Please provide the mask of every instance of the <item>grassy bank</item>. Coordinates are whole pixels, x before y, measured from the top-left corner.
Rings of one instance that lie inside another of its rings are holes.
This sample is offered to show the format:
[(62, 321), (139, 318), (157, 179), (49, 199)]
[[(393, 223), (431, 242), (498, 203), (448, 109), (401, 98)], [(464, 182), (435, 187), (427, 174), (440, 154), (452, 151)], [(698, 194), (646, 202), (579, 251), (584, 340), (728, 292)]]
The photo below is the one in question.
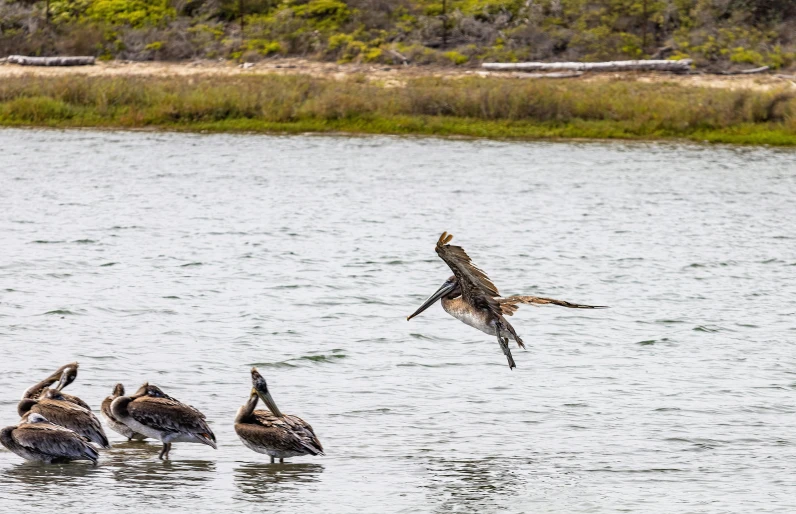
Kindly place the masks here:
[(158, 128), (178, 130), (232, 132), (339, 132), (381, 134), (410, 134), (530, 139), (543, 138), (673, 139), (749, 144), (796, 145), (796, 92), (785, 89), (766, 91), (714, 89), (663, 83), (645, 83), (630, 81), (596, 82), (561, 80), (536, 81), (493, 78), (456, 79), (424, 78), (408, 80), (403, 87), (390, 87), (358, 77), (336, 80), (303, 76), (92, 77), (78, 75), (57, 77), (26, 75), (0, 81), (0, 126)]

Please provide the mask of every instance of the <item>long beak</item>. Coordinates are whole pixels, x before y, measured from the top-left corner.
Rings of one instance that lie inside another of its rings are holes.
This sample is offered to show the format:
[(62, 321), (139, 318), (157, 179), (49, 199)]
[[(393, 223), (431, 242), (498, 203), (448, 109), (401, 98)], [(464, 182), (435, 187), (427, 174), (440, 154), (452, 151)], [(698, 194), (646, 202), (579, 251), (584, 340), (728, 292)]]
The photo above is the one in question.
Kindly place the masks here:
[(67, 385), (68, 369), (62, 373), (58, 383), (56, 387), (54, 388), (59, 391), (60, 391)]
[(441, 287), (422, 304), (414, 313), (407, 317), (407, 322), (424, 311), (432, 305), (441, 298), (445, 296), (454, 290), (456, 286), (455, 284), (445, 284)]
[(278, 417), (282, 417), (283, 415), (279, 409), (276, 405), (272, 397), (271, 396), (270, 392), (265, 392), (257, 391), (258, 396), (259, 396), (271, 412), (273, 414)]

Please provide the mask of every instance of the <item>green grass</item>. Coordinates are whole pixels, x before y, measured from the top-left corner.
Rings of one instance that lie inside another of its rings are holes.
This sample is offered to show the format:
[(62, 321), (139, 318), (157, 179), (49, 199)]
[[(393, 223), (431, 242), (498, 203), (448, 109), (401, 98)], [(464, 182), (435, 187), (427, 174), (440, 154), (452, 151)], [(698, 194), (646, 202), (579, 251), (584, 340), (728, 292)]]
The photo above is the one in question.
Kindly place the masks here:
[(357, 134), (405, 134), (517, 139), (563, 138), (622, 139), (683, 139), (721, 143), (796, 146), (796, 94), (785, 89), (769, 91), (731, 90), (633, 82), (534, 81), (492, 78), (450, 80), (431, 78), (410, 80), (404, 87), (389, 88), (357, 78), (340, 81), (302, 76), (277, 76), (125, 78), (79, 76), (47, 77), (29, 75), (5, 79), (0, 85), (0, 126), (146, 128), (191, 131), (291, 133), (316, 132), (341, 132)]

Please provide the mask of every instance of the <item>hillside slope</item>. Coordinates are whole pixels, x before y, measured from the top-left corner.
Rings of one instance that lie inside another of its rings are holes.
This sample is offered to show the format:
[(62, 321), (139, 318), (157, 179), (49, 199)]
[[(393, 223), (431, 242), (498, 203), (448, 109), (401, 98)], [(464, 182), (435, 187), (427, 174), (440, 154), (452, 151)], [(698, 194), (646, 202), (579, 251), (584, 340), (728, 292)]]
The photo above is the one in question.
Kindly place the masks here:
[(228, 59), (255, 61), (271, 56), (298, 56), (325, 61), (354, 62), (472, 65), (484, 61), (547, 60), (601, 60), (656, 57), (691, 57), (701, 67), (726, 69), (768, 65), (776, 69), (793, 68), (796, 57), (796, 0), (167, 0), (72, 0), (26, 1), (0, 0), (0, 55), (15, 53), (31, 55), (90, 54), (105, 59), (145, 60)]

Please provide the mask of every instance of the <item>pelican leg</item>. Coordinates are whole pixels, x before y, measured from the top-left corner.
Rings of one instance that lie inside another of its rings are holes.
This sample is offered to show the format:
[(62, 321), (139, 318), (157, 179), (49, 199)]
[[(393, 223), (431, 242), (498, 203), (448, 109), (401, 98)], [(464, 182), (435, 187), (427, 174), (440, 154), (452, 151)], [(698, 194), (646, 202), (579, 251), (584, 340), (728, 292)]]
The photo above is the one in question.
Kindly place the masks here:
[(159, 459), (164, 460), (168, 460), (168, 456), (171, 448), (171, 443), (163, 443), (163, 447), (159, 455)]
[(501, 337), (499, 330), (498, 329), (497, 336), (498, 342), (504, 354), (507, 358), (508, 364), (511, 370), (516, 367), (516, 366), (508, 345), (509, 339)]
[(280, 458), (279, 461), (280, 463), (284, 463), (284, 458)]
[(275, 458), (276, 457), (272, 456), (270, 458), (270, 463), (275, 463)]

